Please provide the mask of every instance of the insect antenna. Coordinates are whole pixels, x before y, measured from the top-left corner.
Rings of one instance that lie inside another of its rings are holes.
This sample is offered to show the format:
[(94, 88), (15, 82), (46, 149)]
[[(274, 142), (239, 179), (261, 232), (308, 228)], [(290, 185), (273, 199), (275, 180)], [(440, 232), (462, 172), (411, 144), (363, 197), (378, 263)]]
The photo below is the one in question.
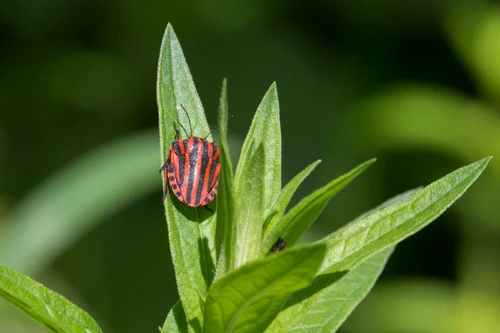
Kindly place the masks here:
[(191, 131), (190, 137), (194, 136), (193, 135), (192, 124), (188, 113), (184, 106), (181, 103), (180, 105), (185, 112), (187, 116), (190, 127), (190, 133)]
[[(205, 141), (210, 134), (211, 134), (213, 129), (210, 129), (209, 133), (204, 137), (204, 139)], [(215, 129), (217, 129), (217, 126), (215, 126)]]

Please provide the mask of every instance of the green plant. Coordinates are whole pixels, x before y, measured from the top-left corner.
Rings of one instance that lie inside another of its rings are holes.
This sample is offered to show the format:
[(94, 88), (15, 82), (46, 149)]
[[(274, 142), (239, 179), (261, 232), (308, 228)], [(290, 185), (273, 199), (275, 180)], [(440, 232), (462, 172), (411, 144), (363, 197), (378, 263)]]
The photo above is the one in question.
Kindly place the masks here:
[[(219, 125), (221, 156), (221, 169), (215, 214), (203, 208), (190, 208), (173, 198), (171, 190), (165, 201), (165, 211), (180, 300), (169, 313), (160, 332), (246, 332), (335, 331), (372, 287), (397, 243), (433, 221), (468, 189), (486, 167), (491, 158), (485, 158), (455, 171), (424, 188), (403, 193), (360, 217), (339, 230), (312, 244), (295, 245), (301, 235), (315, 220), (332, 197), (376, 160), (369, 160), (311, 194), (285, 213), (286, 208), (295, 190), (320, 161), (311, 164), (281, 189), (281, 140), (278, 97), (275, 83), (267, 92), (257, 111), (242, 149), (238, 165), (234, 174), (226, 142), (228, 115), (226, 84), (224, 80), (221, 93)], [(187, 116), (176, 108), (181, 103), (189, 110), (194, 134), (202, 135), (209, 132), (201, 103), (175, 33), (169, 24), (163, 39), (158, 70), (158, 98), (161, 150), (161, 163), (165, 161), (174, 133), (172, 121), (187, 125)], [(0, 294), (40, 323), (53, 332), (102, 332), (90, 316), (61, 296), (5, 266), (0, 264)], [(284, 238), (288, 246), (282, 253), (270, 254), (269, 250), (278, 237)], [(186, 134), (181, 128), (181, 136), (185, 138)]]

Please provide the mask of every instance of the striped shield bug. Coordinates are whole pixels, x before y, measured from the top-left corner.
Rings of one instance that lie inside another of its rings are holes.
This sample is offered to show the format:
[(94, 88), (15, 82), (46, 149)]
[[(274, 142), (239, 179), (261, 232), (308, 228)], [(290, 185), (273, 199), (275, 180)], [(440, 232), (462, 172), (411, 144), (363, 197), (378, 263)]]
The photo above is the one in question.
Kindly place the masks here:
[(182, 202), (191, 207), (205, 206), (211, 202), (215, 197), (217, 193), (220, 168), (219, 156), (220, 152), (219, 147), (207, 141), (206, 138), (200, 138), (192, 135), (192, 125), (187, 111), (182, 104), (180, 105), (186, 114), (188, 119), (191, 132), (191, 136), (187, 139), (183, 140), (179, 138), (179, 132), (174, 121), (175, 139), (171, 144), (167, 159), (160, 171), (164, 171), (163, 196), (163, 201), (168, 193), (168, 183), (176, 197)]

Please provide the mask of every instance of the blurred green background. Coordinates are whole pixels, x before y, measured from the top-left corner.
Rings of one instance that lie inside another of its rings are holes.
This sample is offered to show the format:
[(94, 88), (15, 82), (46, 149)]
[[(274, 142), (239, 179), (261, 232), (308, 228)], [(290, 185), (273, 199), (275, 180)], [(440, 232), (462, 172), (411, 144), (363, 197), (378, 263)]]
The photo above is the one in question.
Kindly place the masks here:
[[(307, 235), (306, 240), (318, 239), (386, 199), (408, 189), (425, 185), (453, 170), (490, 154), (495, 156), (485, 173), (460, 201), (434, 223), (398, 246), (377, 286), (346, 323), (340, 332), (500, 332), (500, 223), (497, 216), (500, 192), (500, 7), (492, 1), (419, 0), (415, 1), (192, 1), (21, 0), (2, 3), (0, 14), (0, 39), (2, 44), (0, 103), (0, 261), (44, 283), (90, 312), (106, 332), (155, 332), (178, 297), (167, 241), (167, 232), (162, 207), (155, 85), (157, 60), (163, 31), (171, 21), (180, 41), (212, 127), (216, 122), (221, 79), (228, 77), (231, 147), (235, 159), (257, 106), (271, 83), (276, 80), (280, 94), (285, 182), (315, 159), (324, 160), (301, 188), (294, 201), (367, 159), (376, 156), (379, 161), (333, 200)], [(3, 301), (0, 305), (0, 332), (43, 332), (34, 322)]]

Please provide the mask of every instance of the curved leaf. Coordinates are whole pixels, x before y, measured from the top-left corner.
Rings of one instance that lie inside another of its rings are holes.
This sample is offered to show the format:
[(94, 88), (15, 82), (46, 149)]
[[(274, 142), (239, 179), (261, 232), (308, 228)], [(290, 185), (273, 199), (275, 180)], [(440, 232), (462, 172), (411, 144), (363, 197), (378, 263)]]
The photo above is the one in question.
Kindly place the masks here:
[(393, 251), (392, 247), (373, 256), (354, 269), (345, 273), (320, 275), (315, 278), (310, 286), (293, 294), (287, 301), (285, 308), (266, 331), (270, 333), (287, 332), (335, 332), (359, 303), (364, 299), (375, 283), (382, 271), (389, 257)]
[[(495, 110), (462, 95), (455, 91), (435, 86), (428, 86), (406, 83), (390, 88), (364, 103), (361, 108), (363, 114), (353, 112), (357, 119), (362, 119), (356, 122), (360, 129), (356, 134), (367, 147), (365, 149), (397, 149), (402, 147), (435, 150), (448, 154), (453, 154), (465, 160), (475, 160), (483, 156), (491, 155), (496, 156), (500, 154), (500, 117)], [(490, 167), (496, 177), (500, 180), (500, 163), (492, 163)]]
[(293, 195), (298, 187), (302, 182), (314, 169), (321, 161), (319, 160), (309, 165), (309, 166), (305, 169), (294, 177), (283, 189), (275, 204), (267, 215), (264, 224), (265, 229), (261, 249), (261, 255), (267, 254), (274, 243), (281, 235), (281, 231), (277, 224), (281, 219)]
[(265, 155), (264, 167), (261, 172), (265, 175), (265, 181), (263, 186), (264, 209), (267, 210), (274, 204), (281, 190), (281, 133), (279, 115), (279, 105), (276, 85), (274, 82), (267, 92), (258, 108), (253, 120), (249, 131), (242, 148), (235, 176), (235, 190), (237, 201), (244, 200), (246, 194), (241, 188), (241, 177), (251, 160), (257, 147), (262, 144), (264, 149)]
[[(315, 283), (293, 295), (287, 303), (286, 308), (280, 315), (277, 322), (271, 326), (273, 332), (286, 332), (296, 323), (296, 327), (299, 331), (304, 324), (302, 317), (315, 308), (325, 294), (336, 288), (336, 284), (348, 275), (348, 271), (353, 269), (375, 254), (395, 244), (419, 230), (436, 218), (464, 193), (483, 171), (490, 158), (486, 158), (451, 173), (412, 195), (407, 200), (382, 209), (361, 219), (357, 219), (318, 243), (327, 244), (327, 253), (320, 269), (321, 274), (314, 279)], [(336, 317), (332, 322), (324, 323), (330, 331), (343, 321), (349, 313), (345, 311), (345, 316)], [(412, 192), (398, 196), (400, 200)], [(309, 322), (306, 316), (305, 322)]]
[[(212, 282), (215, 269), (215, 244), (216, 218), (215, 214), (210, 214), (204, 207), (193, 209), (181, 203), (169, 192), (164, 203), (168, 227), (170, 245), (180, 298), (189, 324), (190, 331), (200, 332), (203, 324), (203, 311), (205, 298), (208, 287)], [(185, 138), (191, 136), (190, 129), (191, 123), (194, 136), (204, 137), (209, 131), (202, 105), (198, 95), (180, 45), (172, 28), (168, 24), (162, 43), (158, 67), (157, 90), (161, 152), (161, 165), (165, 162), (168, 155), (170, 145), (174, 138), (175, 134), (173, 122), (177, 122), (180, 127), (180, 137)], [(183, 110), (179, 111), (180, 103), (184, 106), (189, 114), (189, 118)]]
[(381, 210), (345, 227), (330, 235), (320, 242), (327, 244), (328, 251), (321, 269), (324, 272), (336, 272), (350, 269), (356, 266), (374, 254), (397, 243), (418, 231), (434, 220), (440, 215), (469, 188), (486, 167), (491, 157), (488, 157), (457, 170), (434, 182), (416, 193), (408, 200)]
[[(310, 286), (292, 295), (285, 305), (285, 309), (279, 314), (277, 318), (271, 325), (266, 332), (287, 332), (293, 328), (295, 330), (300, 330), (316, 324), (310, 322), (310, 318), (314, 318), (317, 312), (322, 314), (314, 320), (325, 325), (338, 324), (344, 320), (369, 290), (381, 271), (388, 257), (392, 252), (392, 248), (370, 258), (366, 262), (361, 265), (365, 268), (360, 267), (348, 272), (340, 272), (320, 274), (313, 281)], [(373, 209), (367, 212), (348, 224), (349, 225), (384, 208), (408, 199), (417, 191), (411, 190), (394, 197), (390, 199)], [(321, 310), (324, 306), (324, 302), (331, 297), (324, 295), (335, 293), (343, 292), (359, 296), (347, 297), (336, 297), (328, 302), (327, 312)], [(356, 283), (352, 282), (353, 275), (360, 278)], [(333, 318), (328, 323), (324, 322), (327, 317)], [(338, 311), (330, 311), (330, 309), (335, 309)], [(314, 330), (319, 330), (318, 326)]]
[(178, 301), (173, 307), (170, 311), (165, 321), (164, 325), (160, 329), (160, 333), (187, 333), (188, 329), (186, 316), (183, 309), (180, 301)]
[(227, 332), (262, 332), (277, 315), (285, 301), (293, 291), (300, 289), (308, 285), (313, 278), (323, 258), (325, 249), (323, 244), (317, 244), (299, 247), (249, 263), (229, 273), (214, 283), (209, 291), (205, 311), (205, 333), (214, 332), (222, 333)]
[(468, 67), (476, 82), (484, 93), (498, 102), (498, 98), (500, 90), (500, 61), (498, 60), (500, 55), (500, 9), (495, 3), (491, 3), (487, 1), (476, 1), (472, 2), (452, 2), (445, 19), (445, 29), (452, 44), (455, 48), (459, 56), (463, 58), (465, 67)]
[(250, 261), (255, 259), (259, 256), (262, 232), (262, 227), (264, 211), (264, 206), (263, 192), (265, 180), (265, 176), (262, 171), (264, 169), (265, 157), (264, 148), (261, 143), (257, 148), (240, 176), (240, 190), (247, 195), (240, 199), (237, 204), (236, 225), (236, 235), (234, 267), (239, 267)]
[(227, 81), (224, 79), (221, 92), (219, 114), (220, 152), (221, 150), (220, 161), (220, 172), (218, 189), (217, 208), (217, 221), (216, 244), (218, 248), (218, 260), (216, 278), (218, 278), (234, 267), (234, 253), (236, 226), (234, 214), (234, 197), (233, 174), (233, 168), (227, 143), (228, 110), (227, 93)]
[(277, 225), (278, 230), (277, 234), (282, 235), (281, 237), (286, 240), (288, 246), (293, 245), (299, 238), (319, 216), (330, 199), (350, 182), (360, 174), (368, 167), (376, 161), (376, 159), (371, 159), (345, 174), (332, 181), (325, 186), (317, 190), (302, 200), (289, 212), (282, 219)]
[(102, 331), (92, 318), (84, 311), (72, 303), (62, 296), (50, 290), (39, 283), (16, 271), (0, 263), (0, 295), (8, 301), (23, 311), (50, 331), (57, 333), (101, 333)]
[(87, 231), (107, 216), (154, 189), (157, 185), (157, 166), (154, 162), (158, 147), (156, 134), (151, 131), (147, 131), (102, 146), (81, 157), (34, 189), (4, 220), (5, 226), (0, 235), (0, 261), (26, 274), (34, 274), (52, 261), (55, 257)]

